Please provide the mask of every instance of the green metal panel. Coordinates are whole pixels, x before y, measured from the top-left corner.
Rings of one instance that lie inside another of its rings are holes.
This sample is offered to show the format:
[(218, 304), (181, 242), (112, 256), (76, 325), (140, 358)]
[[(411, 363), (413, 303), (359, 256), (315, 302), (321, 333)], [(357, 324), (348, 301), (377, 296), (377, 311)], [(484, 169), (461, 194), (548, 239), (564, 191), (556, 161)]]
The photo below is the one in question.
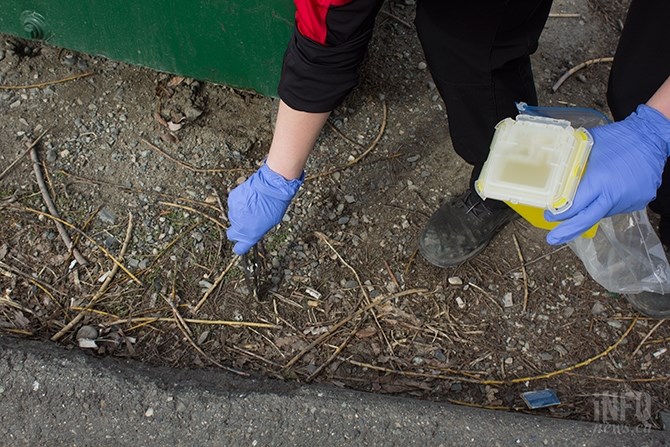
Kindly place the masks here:
[(264, 94), (275, 95), (284, 51), (293, 26), (294, 7), (291, 0), (89, 0), (3, 0), (0, 9), (0, 32), (28, 38), (41, 38), (56, 46), (145, 66), (163, 71), (255, 90)]

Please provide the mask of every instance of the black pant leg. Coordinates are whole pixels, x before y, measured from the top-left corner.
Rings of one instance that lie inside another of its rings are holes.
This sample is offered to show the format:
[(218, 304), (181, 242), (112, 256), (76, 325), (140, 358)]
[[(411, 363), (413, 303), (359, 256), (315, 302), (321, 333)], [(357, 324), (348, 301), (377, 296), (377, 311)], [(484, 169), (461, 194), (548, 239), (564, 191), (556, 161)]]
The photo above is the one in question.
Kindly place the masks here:
[(516, 101), (538, 104), (531, 68), (530, 55), (537, 49), (538, 41), (551, 7), (551, 0), (419, 0), (417, 5), (416, 24), (419, 37), (430, 69), (437, 87), (446, 105), (452, 142), (456, 151), (465, 161), (474, 166), (472, 180), (476, 179), (487, 157), (495, 126), (500, 120), (517, 114)]
[[(670, 0), (633, 0), (630, 6), (623, 31), (618, 46), (610, 75), (608, 90), (608, 104), (616, 121), (623, 119), (635, 110), (638, 105), (646, 102), (670, 75), (670, 40), (667, 35), (667, 28), (670, 21)], [(670, 220), (670, 166), (666, 163), (661, 186), (657, 193), (657, 198), (649, 205), (652, 210), (662, 215), (666, 219)]]

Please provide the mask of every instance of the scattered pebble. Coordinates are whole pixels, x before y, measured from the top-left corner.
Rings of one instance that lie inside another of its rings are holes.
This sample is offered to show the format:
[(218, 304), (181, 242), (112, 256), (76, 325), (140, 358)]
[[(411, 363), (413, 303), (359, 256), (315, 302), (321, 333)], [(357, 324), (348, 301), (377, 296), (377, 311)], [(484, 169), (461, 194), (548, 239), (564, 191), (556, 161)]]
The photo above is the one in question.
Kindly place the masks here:
[(109, 208), (105, 207), (99, 211), (97, 215), (101, 222), (108, 225), (114, 225), (116, 222), (117, 217), (116, 216), (114, 212), (112, 212)]
[(456, 301), (459, 308), (463, 309), (467, 306), (466, 305), (464, 301), (461, 297), (456, 297)]
[(98, 336), (98, 331), (95, 327), (88, 325), (83, 325), (78, 331), (76, 335), (76, 339), (89, 339), (93, 340), (97, 338)]
[(605, 306), (599, 301), (596, 301), (593, 306), (591, 311), (592, 315), (596, 316), (597, 315), (603, 314), (606, 310)]
[(503, 306), (506, 308), (512, 307), (514, 303), (513, 304), (513, 299), (512, 294), (510, 291), (503, 296)]
[(426, 62), (422, 62), (424, 61), (420, 62), (419, 61), (418, 68), (420, 70), (424, 70), (428, 67), (427, 66)]
[(151, 407), (149, 407), (146, 411), (144, 415), (147, 417), (152, 417), (154, 414), (154, 409)]
[(462, 285), (463, 283), (462, 279), (459, 277), (455, 276), (453, 277), (449, 277), (448, 279), (448, 283), (451, 285)]

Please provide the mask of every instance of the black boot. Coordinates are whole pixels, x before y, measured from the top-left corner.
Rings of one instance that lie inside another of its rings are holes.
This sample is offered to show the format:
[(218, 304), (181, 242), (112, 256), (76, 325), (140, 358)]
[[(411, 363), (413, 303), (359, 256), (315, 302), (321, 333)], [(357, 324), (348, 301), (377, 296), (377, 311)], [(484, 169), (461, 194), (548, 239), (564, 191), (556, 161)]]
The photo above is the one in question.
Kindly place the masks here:
[(475, 256), (482, 251), (497, 232), (506, 224), (519, 215), (508, 207), (493, 209), (485, 204), (481, 197), (472, 190), (468, 190), (463, 195), (443, 205), (433, 214), (420, 234), (419, 243), (419, 251), (425, 259), (432, 264), (439, 267), (445, 267), (459, 264)]

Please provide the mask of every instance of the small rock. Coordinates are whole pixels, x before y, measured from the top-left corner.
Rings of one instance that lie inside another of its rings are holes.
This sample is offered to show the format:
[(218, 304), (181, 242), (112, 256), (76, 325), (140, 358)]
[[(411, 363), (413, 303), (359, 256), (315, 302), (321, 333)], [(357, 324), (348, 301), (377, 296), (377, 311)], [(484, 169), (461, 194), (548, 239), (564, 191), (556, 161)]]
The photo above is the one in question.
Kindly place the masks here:
[(573, 307), (569, 306), (562, 311), (562, 313), (565, 318), (569, 318), (574, 314), (575, 310)]
[(544, 361), (549, 361), (553, 360), (553, 356), (551, 353), (547, 352), (543, 352), (538, 356)]
[(348, 216), (344, 216), (339, 219), (338, 220), (338, 224), (343, 225), (348, 223), (350, 219)]
[(120, 243), (119, 242), (115, 237), (110, 235), (111, 236), (106, 237), (104, 241), (105, 248), (109, 249), (107, 250), (112, 250), (118, 247)]
[(104, 223), (110, 225), (114, 225), (116, 222), (117, 217), (116, 216), (109, 208), (105, 207), (98, 212), (98, 218)]
[(309, 287), (308, 286), (305, 290), (306, 293), (312, 297), (318, 300), (321, 299), (322, 295), (321, 293), (314, 289)]
[(48, 162), (52, 163), (56, 161), (58, 156), (57, 152), (53, 149), (49, 149), (46, 154), (46, 158)]
[(509, 357), (505, 359), (504, 362), (507, 365), (511, 365), (513, 362), (513, 358), (511, 357)]
[(95, 327), (88, 325), (83, 325), (78, 331), (76, 335), (76, 340), (83, 339), (89, 339), (93, 340), (97, 338), (98, 336), (98, 331)]
[(670, 431), (670, 412), (665, 411), (661, 411), (659, 414), (660, 418), (663, 428), (664, 431)]
[(611, 327), (618, 329), (622, 328), (622, 325), (620, 321), (616, 320), (610, 320), (606, 323)]
[(62, 63), (67, 66), (74, 66), (77, 62), (77, 57), (72, 54), (66, 54), (62, 59)]
[(456, 301), (459, 308), (463, 309), (467, 306), (466, 305), (464, 301), (461, 297), (456, 297)]
[(152, 417), (154, 414), (154, 409), (150, 407), (146, 410), (146, 411), (144, 415), (147, 417)]
[(184, 412), (186, 410), (186, 406), (183, 402), (179, 401), (177, 401), (176, 406), (176, 411), (180, 413)]
[(417, 154), (409, 157), (407, 159), (408, 162), (413, 163), (417, 162), (420, 158), (421, 156)]
[(596, 301), (592, 308), (591, 312), (593, 316), (599, 315), (604, 313), (606, 309), (604, 305), (599, 301)]
[(348, 289), (352, 289), (358, 287), (358, 285), (357, 281), (353, 280), (348, 280), (345, 284), (344, 288)]
[(587, 83), (587, 79), (585, 75), (581, 74), (578, 74), (577, 77), (578, 80), (583, 83)]
[(503, 306), (506, 308), (512, 307), (514, 303), (513, 304), (513, 299), (512, 294), (510, 291), (503, 296)]
[(458, 392), (462, 391), (463, 387), (461, 383), (457, 382), (454, 382), (450, 387), (450, 391), (454, 392)]
[(0, 49), (0, 61), (1, 61), (5, 58), (5, 54), (4, 50)]
[(463, 283), (462, 279), (459, 277), (455, 276), (453, 277), (449, 277), (448, 279), (448, 283), (451, 285), (462, 285)]
[(415, 366), (423, 365), (421, 364), (425, 363), (425, 361), (422, 357), (416, 356), (418, 357), (414, 357), (412, 361)]
[(434, 358), (440, 362), (445, 362), (448, 360), (442, 351), (443, 350), (437, 349), (438, 350), (434, 351)]
[(344, 198), (346, 202), (350, 204), (355, 202), (356, 201), (354, 196), (352, 195), (345, 195)]
[(203, 111), (191, 106), (189, 106), (185, 108), (184, 113), (187, 119), (191, 121), (195, 120), (196, 119), (200, 116), (202, 115)]
[(560, 356), (564, 356), (568, 353), (566, 348), (559, 344), (558, 344), (554, 346), (554, 350), (559, 353)]
[(426, 62), (422, 62), (424, 61), (420, 62), (419, 61), (418, 68), (420, 70), (424, 70), (428, 67), (427, 66)]

